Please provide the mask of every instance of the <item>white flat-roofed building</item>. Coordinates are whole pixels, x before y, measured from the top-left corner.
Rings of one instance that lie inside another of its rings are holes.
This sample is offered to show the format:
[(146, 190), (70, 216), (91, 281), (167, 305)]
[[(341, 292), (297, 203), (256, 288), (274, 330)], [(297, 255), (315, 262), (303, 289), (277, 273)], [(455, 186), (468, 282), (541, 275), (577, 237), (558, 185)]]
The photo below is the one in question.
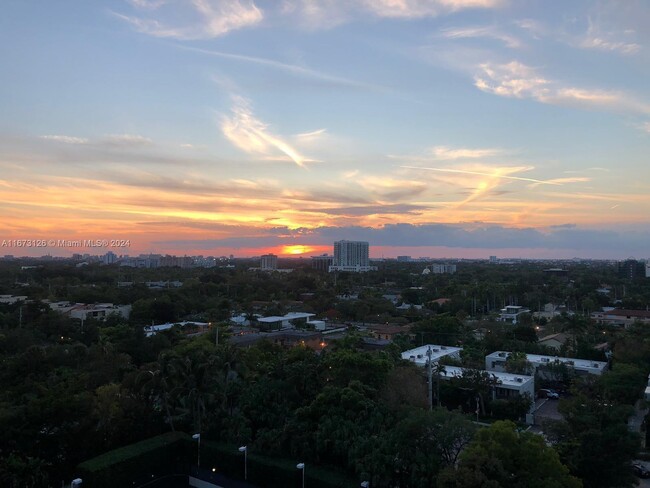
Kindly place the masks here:
[(463, 348), (450, 346), (432, 345), (425, 345), (413, 349), (402, 352), (402, 359), (410, 361), (420, 366), (426, 366), (428, 358), (428, 351), (431, 347), (431, 359), (434, 364), (444, 357), (449, 357), (455, 359), (460, 359), (460, 352)]
[(203, 322), (180, 321), (182, 322), (168, 323), (162, 324), (149, 326), (144, 327), (145, 336), (150, 337), (162, 331), (168, 330), (177, 325), (183, 328), (190, 326), (190, 327), (199, 328), (202, 330), (206, 330), (206, 328), (211, 324)]
[[(256, 319), (258, 323), (268, 324), (272, 328), (284, 329), (291, 328), (295, 328), (291, 321), (298, 320), (304, 320), (306, 324), (312, 324), (309, 319), (316, 315), (312, 313), (295, 312), (291, 312), (283, 316), (278, 316), (260, 317)], [(314, 324), (315, 327), (318, 324)]]
[[(488, 371), (494, 380), (493, 399), (506, 399), (518, 395), (528, 394), (533, 401), (535, 397), (534, 377), (530, 376), (500, 372)], [(456, 377), (462, 377), (464, 372), (473, 370), (465, 368), (445, 365), (444, 371), (440, 373), (441, 379), (450, 379)], [(534, 400), (531, 406), (531, 412), (534, 407)]]
[[(526, 354), (527, 360), (535, 370), (540, 366), (552, 364), (557, 361), (573, 369), (578, 374), (589, 374), (600, 375), (607, 370), (608, 362), (551, 356), (531, 354)], [(493, 372), (504, 372), (506, 360), (511, 353), (506, 351), (496, 351), (486, 356), (485, 364), (488, 371)]]
[(113, 313), (126, 319), (129, 318), (132, 306), (130, 305), (114, 305), (110, 303), (104, 303), (102, 304), (91, 304), (93, 305), (78, 304), (74, 305), (68, 312), (71, 318), (85, 320), (89, 319), (104, 320)]
[(519, 321), (520, 316), (523, 314), (530, 313), (530, 310), (521, 306), (514, 306), (510, 305), (500, 310), (500, 315), (497, 320), (500, 321), (515, 324)]
[(20, 301), (24, 302), (27, 301), (27, 296), (2, 295), (1, 295), (0, 296), (0, 303), (3, 304), (14, 304)]

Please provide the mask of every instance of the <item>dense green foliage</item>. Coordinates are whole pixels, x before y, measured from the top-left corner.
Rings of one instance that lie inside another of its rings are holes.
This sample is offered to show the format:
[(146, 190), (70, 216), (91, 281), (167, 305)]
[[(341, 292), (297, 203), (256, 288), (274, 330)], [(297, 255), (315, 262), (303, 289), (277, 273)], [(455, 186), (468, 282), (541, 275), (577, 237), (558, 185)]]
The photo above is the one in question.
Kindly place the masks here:
[[(76, 465), (102, 453), (168, 432), (203, 433), (207, 457), (246, 443), (251, 461), (258, 455), (259, 467), (283, 462), (290, 480), (295, 474), (295, 462), (307, 462), (312, 473), (335, 466), (346, 478), (371, 481), (372, 487), (431, 487), (455, 465), (460, 452), (473, 440), (476, 403), (482, 420), (521, 419), (531, 398), (493, 399), (490, 377), (473, 372), (448, 382), (435, 377), (434, 402), (443, 406), (429, 413), (425, 372), (398, 359), (401, 350), (430, 342), (464, 347), (460, 365), (483, 369), (485, 355), (496, 350), (558, 354), (536, 342), (538, 326), (545, 327), (545, 333), (566, 332), (571, 338), (559, 352), (570, 357), (606, 359), (593, 345), (608, 341), (613, 347), (612, 370), (593, 383), (583, 381), (553, 363), (538, 377), (537, 386), (572, 389), (573, 397), (560, 403), (566, 419), (550, 428), (554, 449), (573, 475), (582, 478), (586, 487), (631, 486), (630, 463), (637, 451), (639, 441), (624, 425), (650, 371), (650, 333), (642, 326), (621, 330), (599, 327), (579, 313), (536, 322), (529, 316), (516, 327), (494, 321), (499, 308), (512, 302), (538, 310), (546, 301), (565, 305), (581, 313), (612, 304), (614, 299), (595, 292), (602, 282), (625, 292), (621, 306), (645, 307), (650, 301), (650, 286), (644, 281), (624, 282), (609, 265), (574, 265), (570, 281), (543, 273), (544, 263), (494, 267), (480, 263), (460, 265), (457, 275), (420, 275), (422, 265), (415, 263), (383, 263), (377, 273), (322, 275), (294, 261), (295, 272), (285, 275), (248, 271), (249, 262), (235, 268), (197, 269), (130, 269), (93, 265), (80, 268), (56, 262), (23, 271), (19, 262), (0, 263), (0, 294), (27, 294), (31, 302), (0, 306), (0, 486), (54, 487), (78, 474)], [(141, 326), (155, 321), (198, 320), (217, 322), (239, 312), (248, 317), (283, 313), (293, 310), (307, 311), (343, 324), (398, 324), (405, 330), (382, 352), (359, 351), (365, 332), (352, 333), (318, 353), (302, 346), (288, 349), (264, 341), (244, 350), (233, 347), (224, 333), (217, 347), (213, 333), (190, 339), (176, 329), (146, 339)], [(132, 315), (128, 321), (113, 316), (104, 322), (72, 320), (50, 310), (43, 299), (132, 304)], [(485, 473), (478, 454), (461, 462), (458, 469), (471, 478)], [(183, 287), (151, 290), (142, 281), (181, 280)], [(521, 354), (514, 354), (506, 367), (519, 373), (529, 369)], [(515, 435), (524, 452), (538, 450), (538, 441)], [(555, 462), (545, 447), (539, 454), (549, 466)], [(422, 305), (422, 309), (395, 306), (402, 303)], [(477, 436), (477, 444), (496, 441)], [(395, 304), (383, 296), (400, 296)], [(121, 281), (135, 282), (130, 286), (116, 286)]]

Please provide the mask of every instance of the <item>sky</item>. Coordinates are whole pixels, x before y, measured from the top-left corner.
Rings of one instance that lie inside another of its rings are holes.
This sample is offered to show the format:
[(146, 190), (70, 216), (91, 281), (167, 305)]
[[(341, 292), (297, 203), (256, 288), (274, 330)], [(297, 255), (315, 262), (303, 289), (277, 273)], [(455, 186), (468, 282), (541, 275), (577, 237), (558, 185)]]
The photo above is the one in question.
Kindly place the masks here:
[[(600, 1), (518, 0), (116, 0), (81, 1), (4, 0), (0, 28), (0, 256), (115, 252), (121, 254), (157, 253), (250, 256), (268, 252), (306, 256), (331, 252), (334, 240), (369, 240), (372, 256), (587, 258), (621, 259), (650, 257), (650, 4), (645, 0)], [(79, 249), (75, 240), (101, 241), (102, 247)]]

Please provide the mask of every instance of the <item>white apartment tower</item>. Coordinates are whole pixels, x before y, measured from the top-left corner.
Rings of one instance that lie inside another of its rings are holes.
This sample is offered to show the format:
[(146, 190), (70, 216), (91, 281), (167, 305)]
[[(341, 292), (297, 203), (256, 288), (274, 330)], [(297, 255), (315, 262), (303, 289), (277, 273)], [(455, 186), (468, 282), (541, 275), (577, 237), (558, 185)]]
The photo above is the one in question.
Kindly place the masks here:
[(369, 243), (364, 241), (349, 241), (343, 240), (334, 242), (334, 261), (333, 266), (330, 266), (329, 271), (341, 271), (362, 272), (375, 270), (377, 268), (369, 265)]
[(277, 255), (271, 254), (261, 255), (260, 262), (260, 268), (263, 270), (277, 270)]

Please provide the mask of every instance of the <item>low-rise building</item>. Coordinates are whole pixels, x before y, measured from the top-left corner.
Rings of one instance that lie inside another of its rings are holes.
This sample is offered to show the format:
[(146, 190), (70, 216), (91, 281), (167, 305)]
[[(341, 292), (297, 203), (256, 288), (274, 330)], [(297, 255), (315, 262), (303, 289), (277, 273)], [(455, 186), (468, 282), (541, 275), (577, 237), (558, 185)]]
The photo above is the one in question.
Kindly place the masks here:
[(156, 325), (146, 326), (144, 328), (145, 336), (150, 337), (157, 334), (159, 332), (171, 329), (175, 326), (178, 326), (198, 334), (199, 333), (207, 331), (210, 324), (205, 322), (182, 321), (180, 322), (168, 323)]
[[(534, 370), (541, 366), (549, 365), (558, 362), (563, 364), (574, 370), (576, 374), (581, 375), (591, 374), (600, 375), (607, 370), (608, 362), (571, 358), (530, 354), (526, 354), (526, 360), (530, 363)], [(486, 356), (485, 361), (486, 370), (493, 372), (506, 372), (506, 362), (511, 353), (506, 351), (496, 351)]]
[(541, 338), (536, 342), (540, 345), (546, 346), (554, 349), (557, 351), (559, 351), (569, 339), (569, 335), (564, 333), (556, 333)]
[(258, 323), (267, 325), (271, 329), (294, 329), (296, 324), (301, 324), (309, 326), (316, 326), (310, 322), (310, 318), (316, 315), (312, 313), (294, 312), (290, 312), (283, 316), (278, 316), (260, 317), (256, 319)]
[(111, 315), (115, 314), (123, 318), (128, 320), (131, 310), (131, 305), (115, 305), (110, 303), (109, 303), (87, 305), (83, 304), (77, 304), (70, 309), (68, 313), (70, 317), (83, 320), (92, 319), (104, 321)]
[(110, 315), (114, 314), (128, 320), (132, 306), (130, 305), (115, 305), (111, 303), (87, 304), (66, 302), (68, 301), (50, 302), (47, 300), (43, 302), (48, 304), (51, 310), (56, 311), (67, 316), (84, 321), (90, 319), (105, 321)]
[(604, 325), (610, 325), (628, 327), (634, 323), (638, 322), (646, 324), (650, 323), (650, 311), (646, 310), (616, 309), (610, 309), (591, 313), (591, 318), (597, 322)]
[(429, 349), (432, 363), (438, 362), (441, 358), (446, 357), (454, 359), (460, 359), (460, 353), (463, 349), (459, 347), (437, 345), (433, 345), (429, 344), (405, 351), (401, 355), (402, 359), (410, 361), (421, 366), (426, 366), (429, 356)]
[[(489, 371), (489, 375), (494, 379), (494, 387), (492, 393), (493, 399), (507, 399), (514, 396), (529, 395), (532, 402), (531, 412), (534, 408), (535, 389), (533, 376), (521, 375), (502, 372)], [(466, 368), (451, 366), (446, 365), (440, 375), (441, 379), (450, 379), (456, 377), (462, 377), (465, 371), (471, 371)]]
[(511, 305), (504, 308), (500, 310), (500, 316), (496, 319), (499, 321), (515, 324), (517, 324), (523, 314), (530, 313), (530, 310), (521, 306), (515, 306)]
[(3, 295), (2, 295), (0, 295), (0, 304), (14, 304), (18, 302), (23, 302), (27, 301), (28, 297), (26, 296)]
[(392, 341), (396, 335), (410, 335), (410, 328), (402, 326), (386, 324), (367, 325), (366, 328), (371, 334), (374, 338), (378, 339), (382, 339)]

